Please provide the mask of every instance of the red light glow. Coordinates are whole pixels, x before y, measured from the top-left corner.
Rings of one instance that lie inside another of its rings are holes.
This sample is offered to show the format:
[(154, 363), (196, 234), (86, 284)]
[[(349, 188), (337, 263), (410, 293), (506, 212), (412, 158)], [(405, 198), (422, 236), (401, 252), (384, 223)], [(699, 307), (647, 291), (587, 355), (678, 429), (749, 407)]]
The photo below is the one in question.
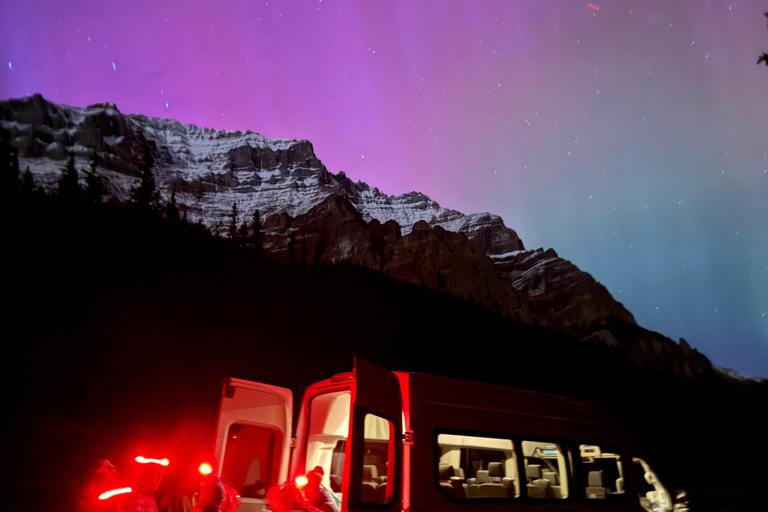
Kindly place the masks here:
[(600, 7), (597, 5), (590, 3), (588, 3), (588, 7), (594, 10), (600, 10)]
[(132, 488), (128, 487), (116, 489), (102, 493), (98, 498), (100, 500), (104, 500), (108, 499), (113, 496), (132, 492)]
[(199, 467), (198, 470), (201, 475), (207, 475), (212, 473), (212, 468), (210, 464), (206, 463), (202, 463)]
[(167, 458), (161, 459), (144, 458), (143, 456), (137, 456), (135, 459), (136, 462), (143, 464), (157, 464), (163, 466), (169, 466), (169, 461)]
[(297, 485), (301, 488), (307, 485), (308, 481), (307, 477), (303, 475), (296, 477), (295, 481)]

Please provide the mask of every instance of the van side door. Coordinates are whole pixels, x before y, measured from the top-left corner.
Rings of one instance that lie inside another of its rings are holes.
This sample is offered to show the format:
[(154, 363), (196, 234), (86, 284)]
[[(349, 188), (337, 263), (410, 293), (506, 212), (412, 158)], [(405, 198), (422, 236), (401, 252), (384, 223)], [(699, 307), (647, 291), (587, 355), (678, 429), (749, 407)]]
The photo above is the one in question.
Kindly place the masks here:
[(224, 382), (219, 408), (214, 449), (215, 468), (225, 486), (236, 489), (240, 495), (244, 512), (261, 510), (265, 503), (266, 489), (287, 480), (292, 430), (292, 392), (284, 388), (229, 377)]
[(399, 492), (402, 475), (402, 403), (399, 381), (396, 375), (385, 369), (363, 360), (355, 358), (355, 377), (352, 392), (349, 434), (346, 446), (344, 476), (342, 487), (344, 498), (341, 511), (348, 512), (368, 510), (399, 512), (401, 508)]

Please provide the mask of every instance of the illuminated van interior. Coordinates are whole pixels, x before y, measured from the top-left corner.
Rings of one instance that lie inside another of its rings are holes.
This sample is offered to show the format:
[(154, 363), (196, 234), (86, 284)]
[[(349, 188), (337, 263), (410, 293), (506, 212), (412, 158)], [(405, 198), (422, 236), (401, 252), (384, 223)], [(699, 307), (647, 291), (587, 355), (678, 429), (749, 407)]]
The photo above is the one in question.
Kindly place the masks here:
[(564, 499), (568, 497), (568, 480), (565, 460), (562, 447), (558, 444), (550, 442), (530, 441), (523, 440), (522, 445), (526, 475), (528, 497), (535, 498)]
[(618, 454), (609, 452), (603, 452), (600, 446), (579, 444), (581, 470), (579, 474), (583, 475), (581, 485), (585, 489), (586, 499), (605, 499), (608, 495), (624, 493), (624, 472), (622, 460)]
[[(309, 409), (309, 418), (307, 438), (306, 463), (307, 471), (319, 465), (324, 469), (322, 484), (333, 493), (341, 501), (346, 442), (349, 428), (349, 419), (351, 396), (349, 390), (321, 394), (312, 399)], [(387, 485), (389, 467), (390, 449), (394, 442), (391, 422), (372, 414), (366, 414), (364, 421), (364, 448), (361, 496), (363, 502), (381, 504), (391, 501), (394, 489)]]
[(520, 495), (520, 481), (518, 477), (513, 442), (508, 439), (452, 434), (438, 434), (437, 439), (439, 450), (438, 478), (441, 490), (452, 497), (460, 499), (501, 498), (515, 497)]
[(351, 396), (349, 390), (318, 395), (310, 402), (308, 432), (307, 436), (306, 469), (310, 470), (318, 465), (324, 469), (322, 484), (336, 495), (341, 500), (341, 485), (343, 474), (345, 444), (349, 428), (349, 416), (351, 401)]

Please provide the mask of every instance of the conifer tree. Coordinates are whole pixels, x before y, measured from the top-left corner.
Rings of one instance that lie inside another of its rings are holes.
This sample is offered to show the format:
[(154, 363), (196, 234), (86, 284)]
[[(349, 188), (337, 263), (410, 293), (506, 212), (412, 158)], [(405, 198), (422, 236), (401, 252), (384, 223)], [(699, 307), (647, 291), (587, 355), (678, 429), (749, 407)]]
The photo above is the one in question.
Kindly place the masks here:
[(22, 191), (26, 194), (31, 194), (37, 190), (35, 184), (34, 179), (30, 171), (29, 166), (27, 166), (26, 170), (23, 176), (22, 185)]
[(258, 258), (262, 257), (263, 251), (262, 226), (260, 220), (260, 213), (258, 209), (256, 209), (253, 214), (252, 218), (251, 229), (251, 238), (256, 256)]
[(289, 261), (292, 266), (295, 266), (297, 262), (296, 257), (295, 245), (296, 241), (295, 233), (292, 230), (289, 235), (288, 250), (289, 257)]
[[(757, 65), (760, 65), (762, 61), (763, 62), (768, 66), (768, 53), (764, 52), (758, 59), (757, 61)], [(768, 11), (763, 14), (768, 18)]]
[(18, 190), (19, 182), (19, 171), (18, 150), (11, 146), (11, 134), (7, 130), (1, 129), (0, 136), (0, 178), (2, 182), (1, 186), (3, 194), (14, 192)]
[(62, 171), (62, 175), (59, 180), (58, 185), (58, 196), (65, 199), (75, 199), (80, 195), (81, 191), (78, 181), (78, 173), (75, 164), (75, 153), (70, 151), (67, 166)]
[(97, 173), (98, 159), (97, 153), (93, 151), (89, 170), (86, 174), (86, 194), (89, 200), (93, 202), (100, 203), (107, 192), (102, 177)]
[(169, 202), (167, 206), (167, 219), (173, 222), (179, 221), (180, 217), (179, 210), (176, 204), (176, 200), (175, 191), (172, 191), (171, 197)]
[(241, 247), (245, 247), (248, 243), (250, 238), (250, 227), (247, 222), (243, 222), (240, 226), (237, 237), (238, 238), (238, 242)]
[(237, 235), (237, 227), (238, 211), (236, 202), (233, 202), (232, 209), (230, 214), (231, 218), (230, 223), (228, 230), (228, 234), (230, 239), (235, 240)]
[(133, 190), (133, 201), (141, 207), (145, 209), (157, 209), (159, 200), (153, 175), (154, 159), (151, 153), (151, 147), (145, 148), (145, 154), (140, 167), (140, 177), (141, 181), (139, 187)]

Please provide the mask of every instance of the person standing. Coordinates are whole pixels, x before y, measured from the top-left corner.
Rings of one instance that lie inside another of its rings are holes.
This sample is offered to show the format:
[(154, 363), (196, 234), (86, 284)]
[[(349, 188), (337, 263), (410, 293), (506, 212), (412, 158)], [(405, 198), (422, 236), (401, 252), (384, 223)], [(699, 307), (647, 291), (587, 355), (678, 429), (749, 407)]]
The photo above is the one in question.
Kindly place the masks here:
[(303, 489), (304, 496), (311, 506), (315, 507), (323, 512), (340, 512), (335, 499), (331, 492), (321, 484), (324, 473), (322, 466), (317, 466), (307, 474), (307, 483)]

